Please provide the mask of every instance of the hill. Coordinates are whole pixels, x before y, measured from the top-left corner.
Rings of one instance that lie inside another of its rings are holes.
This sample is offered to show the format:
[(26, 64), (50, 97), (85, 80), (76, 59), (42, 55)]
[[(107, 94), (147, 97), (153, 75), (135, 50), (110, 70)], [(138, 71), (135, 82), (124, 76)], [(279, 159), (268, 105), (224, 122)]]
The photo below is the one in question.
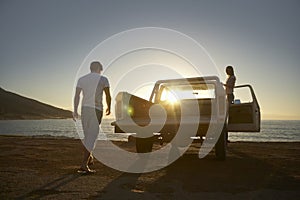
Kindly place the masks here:
[(25, 97), (19, 95), (5, 90), (0, 87), (0, 120), (9, 119), (49, 119), (72, 118), (72, 112), (68, 110), (61, 109), (32, 99)]

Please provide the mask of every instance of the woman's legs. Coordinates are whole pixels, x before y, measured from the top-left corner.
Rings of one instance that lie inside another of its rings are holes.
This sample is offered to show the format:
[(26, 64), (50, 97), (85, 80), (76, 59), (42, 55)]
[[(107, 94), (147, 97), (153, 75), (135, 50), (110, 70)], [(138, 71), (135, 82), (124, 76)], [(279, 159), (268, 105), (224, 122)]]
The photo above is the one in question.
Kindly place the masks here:
[(232, 94), (227, 94), (227, 100), (229, 104), (233, 104), (234, 102), (234, 95)]

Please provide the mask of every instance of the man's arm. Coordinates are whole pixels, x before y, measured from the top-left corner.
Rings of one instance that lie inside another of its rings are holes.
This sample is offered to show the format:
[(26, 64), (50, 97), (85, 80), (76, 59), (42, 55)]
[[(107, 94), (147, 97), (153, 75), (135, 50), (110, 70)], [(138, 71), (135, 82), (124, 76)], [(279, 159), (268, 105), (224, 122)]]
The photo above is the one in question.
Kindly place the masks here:
[(78, 119), (78, 107), (80, 99), (80, 94), (82, 89), (78, 87), (76, 87), (76, 89), (74, 99), (74, 103), (73, 116), (74, 122), (76, 119), (77, 117)]
[(104, 90), (106, 97), (106, 105), (107, 103), (106, 115), (109, 115), (111, 112), (111, 97), (109, 87), (105, 87)]

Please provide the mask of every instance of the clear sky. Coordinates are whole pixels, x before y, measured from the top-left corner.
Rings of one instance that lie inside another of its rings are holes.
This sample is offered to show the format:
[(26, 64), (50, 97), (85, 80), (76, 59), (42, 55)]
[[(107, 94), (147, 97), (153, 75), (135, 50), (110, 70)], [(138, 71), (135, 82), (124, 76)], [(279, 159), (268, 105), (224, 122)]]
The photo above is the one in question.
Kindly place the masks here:
[[(115, 34), (130, 29), (142, 27), (163, 27), (179, 31), (191, 37), (204, 46), (214, 60), (221, 73), (227, 64), (234, 65), (238, 84), (250, 83), (254, 88), (261, 107), (263, 119), (300, 119), (300, 91), (299, 87), (300, 65), (300, 2), (296, 0), (278, 1), (274, 0), (234, 1), (199, 1), (177, 1), (173, 0), (167, 1), (90, 1), (44, 0), (28, 1), (2, 0), (0, 4), (0, 87), (62, 108), (71, 109), (73, 86), (77, 71), (84, 59), (91, 50), (102, 41)], [(225, 72), (219, 77), (222, 81), (226, 80)]]

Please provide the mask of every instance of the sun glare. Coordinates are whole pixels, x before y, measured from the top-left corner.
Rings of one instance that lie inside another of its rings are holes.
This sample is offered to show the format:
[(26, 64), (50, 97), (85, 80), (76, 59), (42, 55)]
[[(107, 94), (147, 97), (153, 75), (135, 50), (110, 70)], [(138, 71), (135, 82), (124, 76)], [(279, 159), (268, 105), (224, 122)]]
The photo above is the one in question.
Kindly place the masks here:
[(174, 104), (179, 101), (177, 99), (171, 92), (167, 97), (167, 101), (172, 104)]
[(178, 102), (178, 100), (175, 95), (175, 93), (174, 95), (171, 91), (167, 90), (164, 90), (162, 94), (161, 99), (162, 101), (166, 101), (171, 104), (174, 104)]

